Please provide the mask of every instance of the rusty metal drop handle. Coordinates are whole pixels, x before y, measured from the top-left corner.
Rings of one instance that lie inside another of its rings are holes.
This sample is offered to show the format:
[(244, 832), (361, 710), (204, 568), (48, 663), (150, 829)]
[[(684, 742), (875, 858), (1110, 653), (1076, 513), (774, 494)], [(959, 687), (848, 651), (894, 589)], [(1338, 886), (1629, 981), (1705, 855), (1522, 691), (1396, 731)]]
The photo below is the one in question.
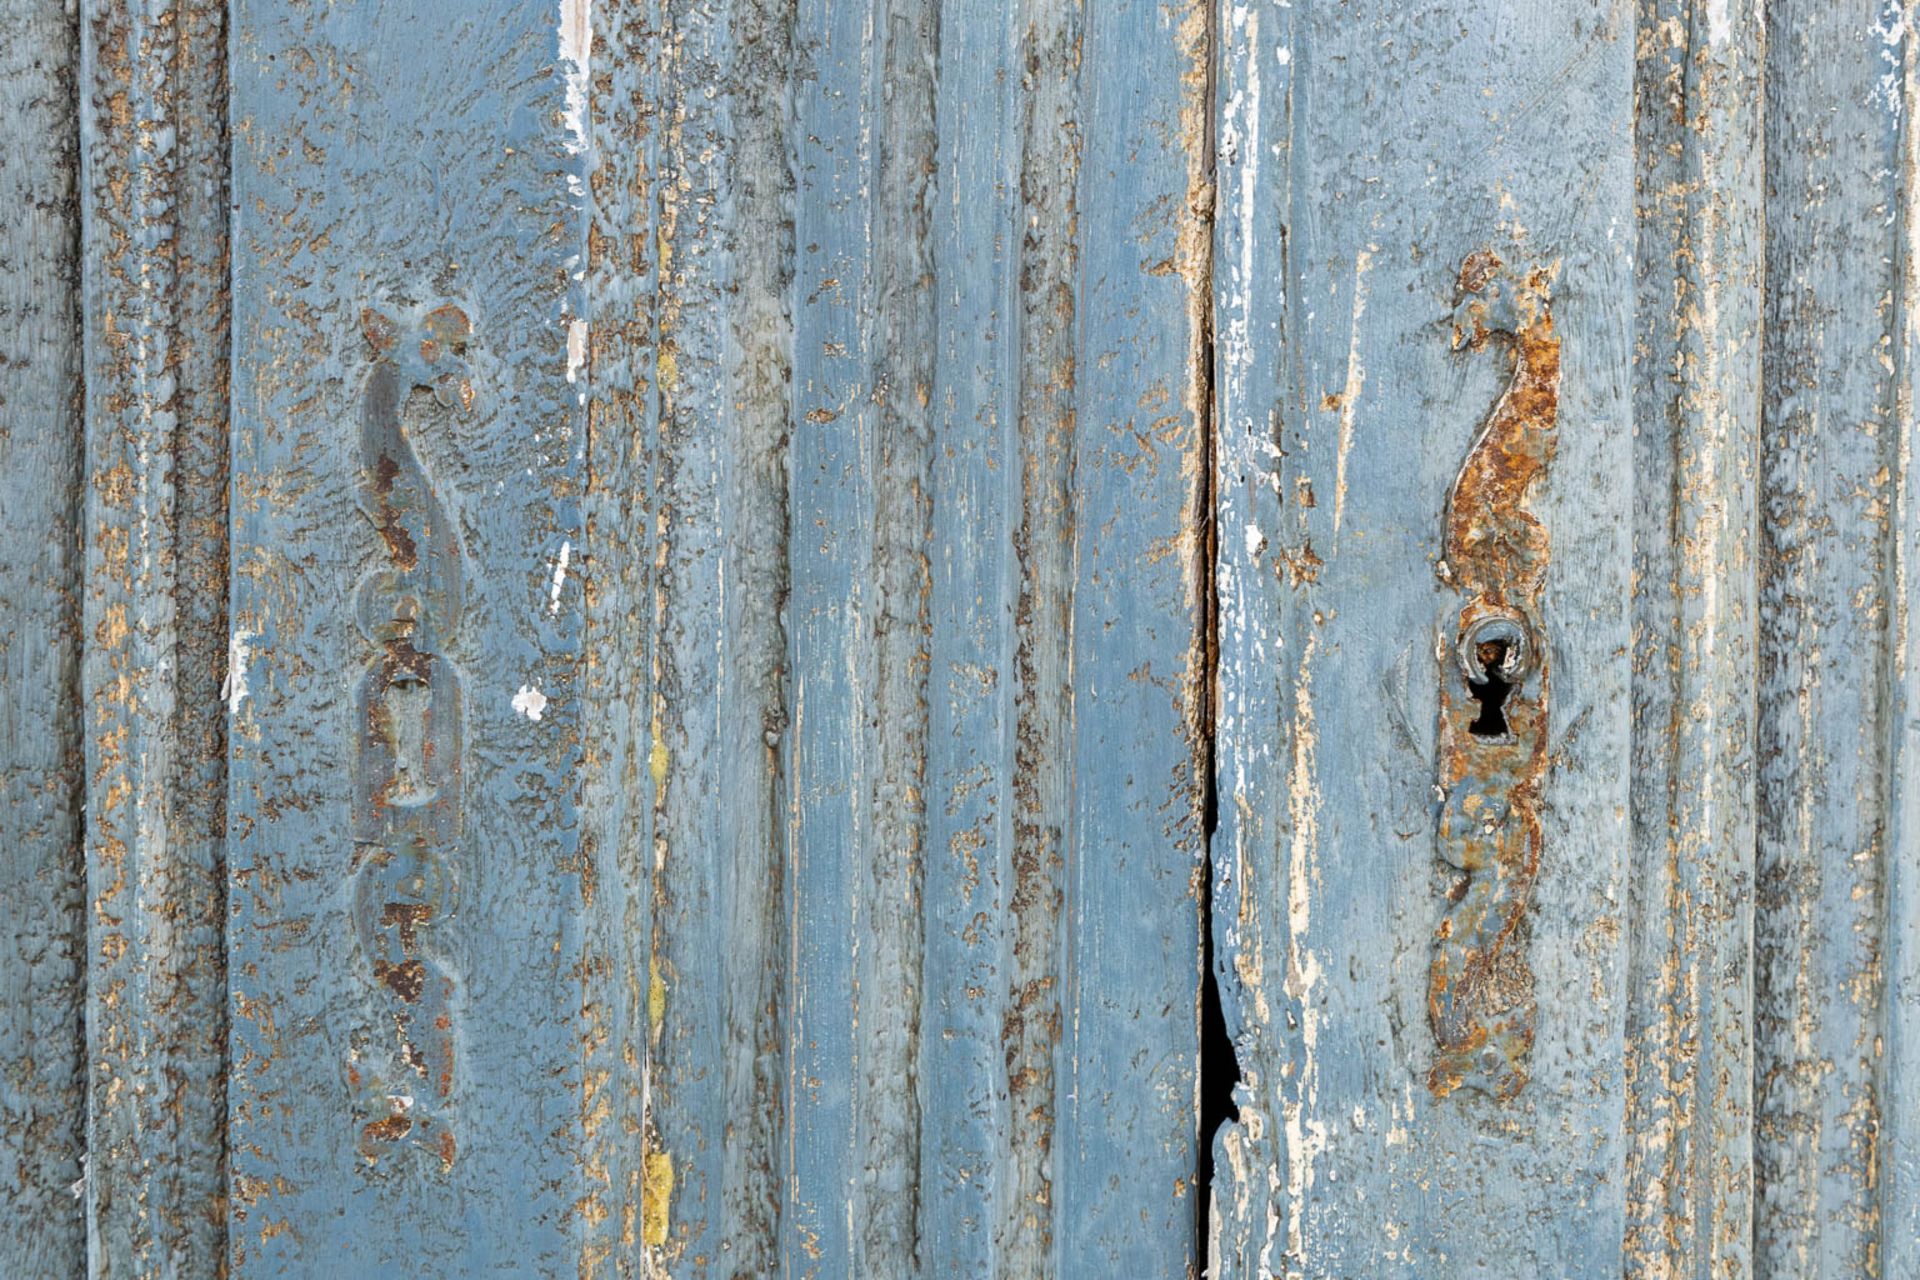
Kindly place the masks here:
[(432, 389), (442, 405), (464, 413), (473, 399), (461, 353), (471, 330), (466, 314), (448, 305), (408, 328), (375, 311), (363, 312), (362, 325), (373, 353), (360, 404), (358, 498), (381, 541), (385, 559), (362, 580), (355, 604), (361, 628), (374, 651), (357, 690), (350, 882), (351, 910), (357, 940), (369, 966), (375, 1015), (353, 1038), (345, 1067), (358, 1114), (360, 1155), (373, 1167), (387, 1150), (403, 1145), (427, 1151), (450, 1169), (458, 1148), (451, 1116), (455, 1085), (457, 977), (433, 948), (433, 933), (455, 909), (457, 858), (463, 834), (463, 694), (461, 676), (444, 651), (464, 607), (464, 562), (458, 536), (403, 426), (407, 399), (416, 388)]

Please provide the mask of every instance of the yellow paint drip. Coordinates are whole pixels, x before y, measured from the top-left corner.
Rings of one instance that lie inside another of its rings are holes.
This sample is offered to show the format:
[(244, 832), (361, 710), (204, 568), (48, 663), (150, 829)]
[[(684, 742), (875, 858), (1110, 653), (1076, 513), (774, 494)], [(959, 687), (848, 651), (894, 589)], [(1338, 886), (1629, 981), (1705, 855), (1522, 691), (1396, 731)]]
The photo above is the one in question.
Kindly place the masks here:
[(647, 1003), (649, 1021), (651, 1029), (657, 1034), (663, 1022), (666, 1002), (666, 989), (656, 962), (652, 969), (649, 979)]
[(671, 1156), (664, 1152), (649, 1152), (645, 1158), (645, 1173), (642, 1201), (642, 1244), (649, 1246), (664, 1245), (668, 1236), (670, 1206), (674, 1177)]
[(669, 769), (669, 752), (656, 729), (649, 759), (650, 771), (656, 794), (663, 788)]

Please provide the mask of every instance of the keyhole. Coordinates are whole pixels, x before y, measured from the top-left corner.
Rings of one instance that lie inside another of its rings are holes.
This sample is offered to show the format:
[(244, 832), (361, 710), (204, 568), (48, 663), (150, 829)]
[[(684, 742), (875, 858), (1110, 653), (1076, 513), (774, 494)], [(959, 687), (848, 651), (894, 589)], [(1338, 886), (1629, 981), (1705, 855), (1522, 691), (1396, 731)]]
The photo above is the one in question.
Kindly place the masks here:
[(1503, 708), (1506, 699), (1513, 686), (1500, 673), (1507, 660), (1508, 646), (1505, 640), (1494, 639), (1481, 642), (1475, 648), (1475, 657), (1482, 670), (1482, 678), (1469, 684), (1470, 693), (1480, 704), (1480, 712), (1468, 729), (1477, 737), (1488, 739), (1506, 738), (1509, 731)]
[(431, 753), (433, 697), (429, 684), (404, 670), (396, 675), (385, 691), (388, 735), (393, 755), (393, 778), (386, 798), (389, 804), (397, 806), (423, 805), (435, 799), (438, 788), (429, 768)]

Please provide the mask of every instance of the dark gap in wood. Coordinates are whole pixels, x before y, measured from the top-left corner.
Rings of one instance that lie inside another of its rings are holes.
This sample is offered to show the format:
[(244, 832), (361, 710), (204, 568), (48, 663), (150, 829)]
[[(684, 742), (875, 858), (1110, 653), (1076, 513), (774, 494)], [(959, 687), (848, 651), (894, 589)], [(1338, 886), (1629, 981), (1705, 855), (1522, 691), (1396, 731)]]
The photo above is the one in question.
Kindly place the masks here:
[[(1203, 978), (1201, 991), (1199, 1060), (1200, 1066), (1200, 1139), (1197, 1145), (1195, 1197), (1196, 1256), (1202, 1269), (1209, 1254), (1214, 1174), (1214, 1138), (1224, 1125), (1240, 1119), (1235, 1094), (1241, 1076), (1235, 1045), (1226, 1024), (1222, 1006), (1213, 935), (1213, 860), (1209, 852), (1202, 883), (1201, 898), (1203, 914)], [(1211, 841), (1213, 786), (1208, 785), (1208, 837)]]
[(1211, 1252), (1215, 1168), (1214, 1141), (1223, 1126), (1239, 1120), (1236, 1093), (1242, 1072), (1223, 1008), (1214, 933), (1215, 928), (1213, 844), (1218, 826), (1217, 761), (1217, 705), (1219, 682), (1218, 503), (1218, 425), (1214, 401), (1213, 197), (1218, 183), (1216, 146), (1218, 13), (1209, 6), (1204, 47), (1206, 63), (1204, 152), (1202, 162), (1209, 189), (1206, 208), (1208, 247), (1200, 286), (1204, 291), (1195, 354), (1200, 447), (1203, 451), (1197, 509), (1202, 522), (1197, 573), (1201, 611), (1198, 622), (1203, 660), (1200, 694), (1198, 760), (1200, 776), (1203, 855), (1199, 887), (1201, 936), (1201, 986), (1199, 1004), (1198, 1089), (1199, 1108), (1194, 1190), (1194, 1275), (1206, 1275)]

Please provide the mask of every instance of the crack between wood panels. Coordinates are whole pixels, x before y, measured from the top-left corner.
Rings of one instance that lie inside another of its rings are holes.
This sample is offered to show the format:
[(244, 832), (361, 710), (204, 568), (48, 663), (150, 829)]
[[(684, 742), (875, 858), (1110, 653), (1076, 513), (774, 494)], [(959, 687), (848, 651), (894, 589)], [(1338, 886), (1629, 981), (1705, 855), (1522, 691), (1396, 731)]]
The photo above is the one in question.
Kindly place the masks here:
[(1235, 1047), (1225, 1021), (1215, 941), (1214, 842), (1218, 828), (1217, 748), (1220, 669), (1218, 563), (1219, 428), (1215, 400), (1215, 296), (1213, 275), (1216, 239), (1219, 6), (1206, 2), (1200, 55), (1204, 60), (1199, 199), (1190, 213), (1203, 223), (1204, 247), (1200, 254), (1193, 379), (1201, 460), (1198, 469), (1197, 638), (1201, 661), (1195, 749), (1201, 819), (1201, 853), (1198, 892), (1200, 975), (1198, 1010), (1197, 1134), (1193, 1201), (1195, 1275), (1208, 1275), (1213, 1254), (1214, 1144), (1219, 1131), (1239, 1118), (1235, 1096), (1241, 1073)]

